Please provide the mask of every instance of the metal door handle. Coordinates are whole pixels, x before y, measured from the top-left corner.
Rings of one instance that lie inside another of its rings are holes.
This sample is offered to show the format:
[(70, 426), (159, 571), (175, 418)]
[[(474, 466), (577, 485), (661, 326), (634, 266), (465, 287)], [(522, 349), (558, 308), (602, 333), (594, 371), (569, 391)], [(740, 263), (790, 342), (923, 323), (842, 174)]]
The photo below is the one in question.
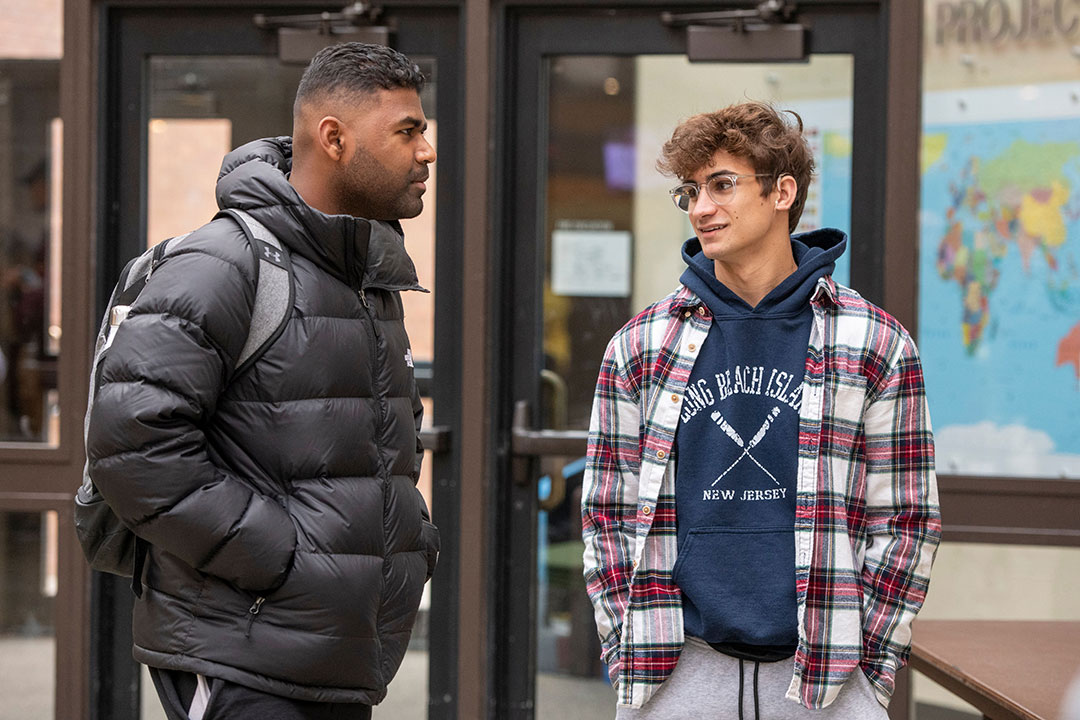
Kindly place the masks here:
[(588, 441), (588, 430), (558, 430), (542, 429), (536, 430), (528, 428), (529, 404), (523, 400), (515, 404), (511, 436), (511, 448), (513, 456), (522, 457), (567, 456), (580, 456), (586, 454)]
[(450, 450), (451, 430), (445, 426), (432, 426), (434, 427), (424, 428), (420, 431), (420, 438), (423, 444), (425, 450), (428, 450), (435, 454), (446, 452)]
[(588, 430), (551, 430), (547, 429), (535, 430), (529, 428), (529, 403), (523, 400), (516, 403), (511, 431), (511, 450), (513, 457), (513, 474), (515, 484), (523, 487), (531, 485), (534, 479), (530, 475), (528, 457), (562, 456), (580, 457), (586, 454), (588, 442)]

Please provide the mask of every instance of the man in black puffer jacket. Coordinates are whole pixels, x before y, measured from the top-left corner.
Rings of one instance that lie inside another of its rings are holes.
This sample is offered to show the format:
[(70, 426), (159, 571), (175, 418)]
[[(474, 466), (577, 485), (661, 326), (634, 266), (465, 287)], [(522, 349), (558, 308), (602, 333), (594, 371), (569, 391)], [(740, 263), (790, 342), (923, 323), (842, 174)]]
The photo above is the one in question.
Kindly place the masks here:
[(294, 113), (294, 136), (251, 142), (225, 157), (216, 188), (219, 206), (244, 210), (268, 228), (291, 252), (294, 285), (292, 312), (280, 336), (250, 367), (233, 372), (252, 321), (256, 283), (252, 252), (239, 225), (230, 218), (217, 219), (195, 231), (152, 276), (123, 324), (105, 361), (87, 436), (91, 476), (113, 510), (150, 548), (134, 613), (134, 657), (149, 666), (170, 719), (366, 718), (383, 696), (405, 653), (424, 584), (434, 569), (439, 539), (416, 485), (422, 454), (418, 436), (422, 416), (399, 292), (421, 290), (396, 219), (417, 216), (434, 151), (423, 135), (426, 123), (418, 95), (424, 78), (413, 62), (389, 48), (348, 42), (319, 52), (300, 81)]

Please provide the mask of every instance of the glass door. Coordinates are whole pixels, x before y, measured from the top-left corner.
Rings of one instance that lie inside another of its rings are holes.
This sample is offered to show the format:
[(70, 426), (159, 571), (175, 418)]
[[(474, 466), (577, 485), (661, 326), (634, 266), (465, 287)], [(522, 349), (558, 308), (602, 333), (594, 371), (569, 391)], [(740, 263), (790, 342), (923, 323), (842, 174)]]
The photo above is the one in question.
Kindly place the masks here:
[[(205, 7), (159, 11), (117, 8), (111, 11), (108, 37), (115, 62), (110, 65), (106, 109), (103, 196), (97, 304), (101, 305), (125, 261), (163, 239), (190, 231), (210, 220), (217, 210), (214, 188), (222, 157), (235, 147), (260, 138), (291, 134), (294, 92), (310, 56), (296, 57), (295, 49), (279, 54), (277, 31), (258, 28), (253, 15), (267, 8), (209, 10)], [(425, 719), (443, 716), (454, 703), (456, 672), (449, 659), (456, 656), (456, 488), (451, 427), (455, 422), (458, 401), (452, 380), (434, 380), (459, 377), (456, 349), (459, 209), (440, 198), (440, 189), (457, 185), (458, 110), (451, 102), (457, 94), (456, 15), (453, 9), (385, 8), (379, 22), (393, 28), (389, 43), (415, 60), (429, 79), (420, 98), (429, 121), (428, 139), (438, 148), (439, 162), (432, 166), (423, 214), (403, 223), (408, 248), (421, 282), (432, 294), (406, 293), (403, 299), (418, 383), (425, 403), (425, 445), (428, 449), (420, 486), (443, 537), (440, 568), (426, 590), (409, 649), (386, 699), (375, 712), (375, 718)], [(155, 719), (165, 717), (146, 672), (130, 663), (130, 589), (111, 578), (95, 579), (95, 676), (108, 679), (96, 685), (92, 704), (100, 717)], [(295, 13), (277, 7), (271, 15), (279, 19), (317, 12), (309, 8)], [(312, 43), (311, 53), (331, 41), (323, 35)]]
[(839, 227), (852, 237), (848, 252), (838, 265), (835, 277), (871, 297), (880, 294), (881, 211), (853, 212), (853, 208), (881, 208), (884, 123), (874, 110), (883, 106), (884, 57), (875, 12), (804, 12), (793, 20), (808, 29), (805, 55), (797, 62), (763, 61), (751, 53), (722, 62), (692, 62), (687, 56), (687, 30), (663, 21), (659, 12), (612, 11), (574, 17), (530, 17), (520, 19), (513, 92), (515, 142), (504, 163), (509, 184), (505, 230), (515, 238), (506, 295), (514, 313), (511, 368), (513, 478), (504, 495), (509, 523), (505, 582), (507, 590), (499, 667), (529, 668), (506, 676), (503, 717), (570, 720), (613, 716), (615, 697), (600, 659), (592, 608), (582, 579), (581, 488), (588, 425), (599, 364), (610, 337), (637, 312), (675, 289), (682, 270), (681, 243), (693, 234), (687, 216), (673, 207), (666, 190), (677, 182), (655, 171), (660, 148), (682, 118), (748, 99), (770, 101), (801, 116), (818, 165), (799, 231), (825, 226)]

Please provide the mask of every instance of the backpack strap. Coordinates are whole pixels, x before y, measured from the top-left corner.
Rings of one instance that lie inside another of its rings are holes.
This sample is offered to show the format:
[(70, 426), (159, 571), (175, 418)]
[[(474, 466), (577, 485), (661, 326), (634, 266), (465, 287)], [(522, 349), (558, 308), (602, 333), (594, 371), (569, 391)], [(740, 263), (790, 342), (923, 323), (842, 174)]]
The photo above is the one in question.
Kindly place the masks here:
[(290, 254), (286, 247), (260, 222), (241, 209), (226, 209), (218, 213), (217, 217), (227, 215), (237, 222), (247, 237), (255, 259), (256, 277), (256, 295), (248, 337), (236, 363), (234, 377), (251, 366), (282, 333), (291, 313), (295, 293)]
[[(143, 290), (149, 277), (160, 265), (169, 253), (173, 252), (191, 232), (162, 241), (129, 261), (122, 270), (108, 302), (106, 312), (99, 329), (95, 344), (89, 384), (87, 410), (84, 419), (84, 443), (87, 439), (90, 419), (98, 386), (100, 382), (99, 365), (102, 356), (110, 344), (119, 325), (126, 316), (127, 311)], [(97, 492), (89, 478), (88, 463), (84, 467), (82, 491), (87, 502)]]

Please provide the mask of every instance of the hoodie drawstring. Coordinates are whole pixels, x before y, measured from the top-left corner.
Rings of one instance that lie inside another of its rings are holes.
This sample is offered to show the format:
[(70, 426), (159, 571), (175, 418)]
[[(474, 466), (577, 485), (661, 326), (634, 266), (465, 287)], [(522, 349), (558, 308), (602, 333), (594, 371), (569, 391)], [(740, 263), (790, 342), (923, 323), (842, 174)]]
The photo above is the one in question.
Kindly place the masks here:
[[(755, 720), (760, 720), (759, 709), (758, 678), (759, 674), (760, 662), (755, 661), (754, 669), (753, 684), (754, 716)], [(743, 720), (744, 677), (744, 660), (739, 658), (739, 693), (738, 704), (739, 712), (738, 716), (739, 720)]]

